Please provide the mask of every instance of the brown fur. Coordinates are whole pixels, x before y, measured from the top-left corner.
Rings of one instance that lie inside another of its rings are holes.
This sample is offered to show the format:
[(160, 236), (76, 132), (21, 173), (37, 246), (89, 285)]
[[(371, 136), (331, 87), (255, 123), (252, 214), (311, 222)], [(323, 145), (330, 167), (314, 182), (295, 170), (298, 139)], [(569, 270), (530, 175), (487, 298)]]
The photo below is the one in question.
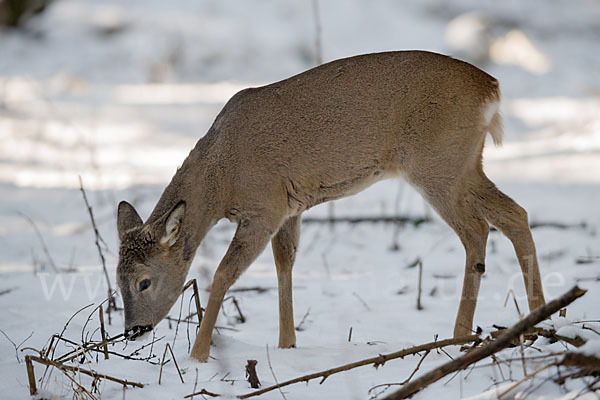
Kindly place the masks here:
[[(273, 245), (279, 285), (280, 347), (293, 347), (295, 343), (292, 303), (291, 272), (298, 244), (301, 213), (318, 204), (353, 194), (382, 179), (401, 176), (415, 186), (459, 236), (466, 250), (466, 273), (454, 333), (459, 336), (471, 331), (481, 276), (485, 268), (485, 248), (490, 222), (506, 234), (513, 243), (523, 270), (530, 308), (534, 309), (544, 303), (534, 244), (529, 230), (526, 212), (494, 186), (482, 171), (482, 153), (486, 132), (499, 144), (502, 136), (501, 120), (497, 110), (500, 99), (498, 83), (493, 77), (467, 63), (434, 53), (411, 51), (372, 54), (337, 60), (268, 86), (246, 89), (236, 94), (224, 107), (205, 136), (195, 146), (164, 192), (147, 222), (143, 224), (131, 206), (123, 202), (119, 209), (119, 228), (122, 246), (118, 272), (121, 290), (125, 292), (126, 328), (136, 325), (155, 325), (172, 304), (182, 285), (197, 247), (213, 223), (224, 217), (238, 223), (237, 231), (215, 274), (206, 311), (191, 356), (203, 362), (208, 358), (210, 339), (220, 306), (227, 290), (271, 241)], [(143, 302), (136, 299), (135, 289), (143, 274), (153, 280), (166, 272), (170, 284), (154, 285), (136, 297), (147, 297)], [(144, 249), (139, 259), (127, 256), (129, 247)], [(183, 215), (177, 204), (185, 204)]]

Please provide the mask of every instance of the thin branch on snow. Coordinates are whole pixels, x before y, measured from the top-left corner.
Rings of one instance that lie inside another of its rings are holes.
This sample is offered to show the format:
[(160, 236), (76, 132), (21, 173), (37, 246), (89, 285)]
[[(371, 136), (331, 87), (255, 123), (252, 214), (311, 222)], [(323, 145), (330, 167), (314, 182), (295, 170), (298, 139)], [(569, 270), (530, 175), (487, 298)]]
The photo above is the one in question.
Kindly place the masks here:
[(279, 384), (264, 388), (254, 392), (238, 396), (238, 398), (243, 399), (259, 395), (282, 387), (301, 382), (308, 382), (313, 379), (320, 378), (322, 383), (330, 376), (334, 374), (367, 365), (372, 365), (376, 367), (383, 366), (387, 361), (399, 358), (429, 350), (454, 345), (462, 345), (467, 343), (471, 343), (480, 339), (478, 335), (471, 335), (462, 337), (431, 342), (426, 344), (412, 347), (393, 353), (383, 354), (363, 360), (357, 361), (333, 368), (318, 372), (309, 374), (279, 383)]
[(385, 397), (385, 400), (395, 400), (409, 398), (426, 387), (451, 373), (464, 369), (474, 363), (488, 357), (508, 346), (527, 330), (539, 323), (585, 294), (587, 292), (576, 286), (558, 298), (535, 310), (512, 327), (506, 330), (495, 339), (488, 344), (473, 350), (464, 355), (437, 368), (425, 374), (398, 390)]
[(67, 372), (71, 372), (82, 373), (93, 378), (103, 379), (115, 382), (125, 386), (129, 386), (143, 388), (143, 384), (122, 379), (96, 372), (97, 371), (83, 369), (79, 367), (73, 367), (61, 363), (37, 356), (27, 355), (25, 358), (27, 366), (28, 377), (30, 386), (30, 393), (33, 397), (37, 392), (37, 388), (35, 384), (35, 379), (32, 361), (48, 366), (54, 367), (60, 370), (66, 375), (70, 377), (70, 376)]

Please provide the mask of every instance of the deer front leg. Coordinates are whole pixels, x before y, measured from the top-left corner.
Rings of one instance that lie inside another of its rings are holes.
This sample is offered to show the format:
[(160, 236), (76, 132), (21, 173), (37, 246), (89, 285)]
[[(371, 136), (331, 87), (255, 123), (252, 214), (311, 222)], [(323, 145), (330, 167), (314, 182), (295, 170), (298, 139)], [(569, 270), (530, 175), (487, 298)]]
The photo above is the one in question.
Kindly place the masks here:
[(202, 362), (207, 361), (210, 351), (211, 336), (225, 293), (264, 249), (278, 227), (278, 223), (272, 224), (261, 219), (247, 220), (241, 220), (231, 243), (214, 276), (209, 299), (203, 319), (191, 353), (191, 357)]
[(295, 347), (296, 343), (293, 310), (292, 285), (292, 269), (294, 262), (298, 245), (300, 232), (300, 215), (290, 218), (284, 223), (276, 235), (272, 238), (272, 247), (277, 271), (278, 283), (279, 307), (279, 348), (288, 348)]

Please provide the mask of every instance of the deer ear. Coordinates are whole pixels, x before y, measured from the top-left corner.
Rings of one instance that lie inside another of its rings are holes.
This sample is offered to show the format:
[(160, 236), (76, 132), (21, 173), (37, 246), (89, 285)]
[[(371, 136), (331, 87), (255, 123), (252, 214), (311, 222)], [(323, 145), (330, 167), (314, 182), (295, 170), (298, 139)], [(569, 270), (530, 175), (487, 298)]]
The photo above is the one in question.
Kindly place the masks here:
[(121, 201), (118, 207), (117, 224), (119, 239), (123, 241), (124, 234), (128, 231), (132, 229), (143, 224), (142, 220), (132, 205), (125, 201)]
[(184, 201), (180, 201), (172, 210), (168, 215), (165, 222), (164, 227), (165, 230), (161, 239), (160, 238), (160, 243), (163, 244), (167, 243), (169, 247), (173, 246), (176, 242), (178, 240), (183, 220), (185, 214), (186, 204)]

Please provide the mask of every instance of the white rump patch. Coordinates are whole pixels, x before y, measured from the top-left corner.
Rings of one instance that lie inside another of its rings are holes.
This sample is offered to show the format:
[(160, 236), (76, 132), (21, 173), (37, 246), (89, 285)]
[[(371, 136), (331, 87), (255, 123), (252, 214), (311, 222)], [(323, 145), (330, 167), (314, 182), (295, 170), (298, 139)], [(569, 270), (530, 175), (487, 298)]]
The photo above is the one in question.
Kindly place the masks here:
[(487, 105), (483, 113), (484, 122), (484, 126), (486, 127), (492, 138), (494, 143), (497, 147), (501, 146), (503, 137), (503, 125), (501, 116), (499, 112), (499, 108), (500, 104), (499, 100), (494, 100)]
[(489, 126), (494, 116), (499, 110), (500, 102), (496, 100), (493, 101), (489, 103), (488, 103), (486, 108), (485, 109), (483, 114), (484, 118), (484, 124), (485, 126)]

